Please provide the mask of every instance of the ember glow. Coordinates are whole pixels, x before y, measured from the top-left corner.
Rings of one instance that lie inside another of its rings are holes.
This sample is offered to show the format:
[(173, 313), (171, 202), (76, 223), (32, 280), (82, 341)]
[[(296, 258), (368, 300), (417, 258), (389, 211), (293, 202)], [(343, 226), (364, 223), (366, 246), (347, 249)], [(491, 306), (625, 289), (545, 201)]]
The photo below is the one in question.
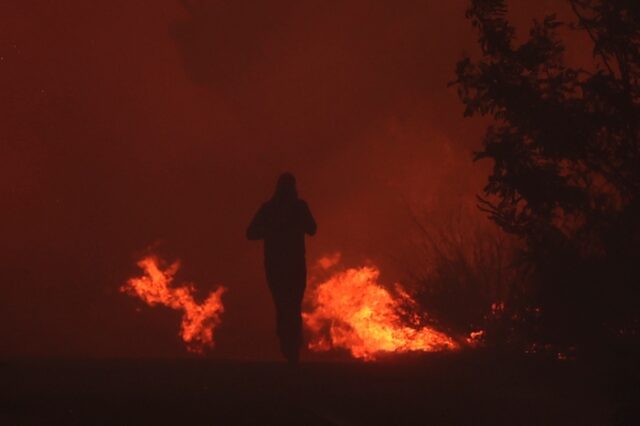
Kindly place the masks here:
[[(395, 298), (390, 291), (378, 283), (379, 270), (373, 265), (336, 272), (309, 292), (310, 311), (303, 314), (305, 325), (311, 333), (309, 348), (314, 351), (326, 351), (336, 348), (348, 349), (353, 357), (365, 360), (373, 360), (383, 353), (398, 353), (414, 351), (428, 352), (459, 349), (459, 345), (449, 336), (430, 327), (420, 325), (424, 316), (417, 313), (415, 301), (396, 283)], [(317, 263), (321, 267), (326, 264), (335, 264), (335, 262), (325, 262), (321, 260)], [(407, 307), (413, 311), (407, 313)]]
[(472, 347), (475, 347), (480, 345), (484, 336), (484, 330), (480, 330), (476, 331), (472, 331), (469, 335), (465, 340), (468, 345)]
[(162, 305), (177, 310), (183, 310), (180, 332), (180, 336), (186, 344), (189, 351), (195, 353), (203, 353), (204, 349), (214, 346), (214, 331), (221, 321), (221, 315), (224, 311), (221, 296), (227, 289), (220, 287), (209, 295), (201, 304), (197, 303), (194, 298), (195, 286), (190, 283), (184, 283), (179, 286), (172, 286), (173, 279), (180, 266), (179, 260), (163, 270), (160, 266), (163, 262), (155, 256), (147, 256), (138, 262), (138, 266), (144, 271), (143, 275), (128, 280), (126, 284), (121, 287), (120, 291), (138, 297), (150, 306)]

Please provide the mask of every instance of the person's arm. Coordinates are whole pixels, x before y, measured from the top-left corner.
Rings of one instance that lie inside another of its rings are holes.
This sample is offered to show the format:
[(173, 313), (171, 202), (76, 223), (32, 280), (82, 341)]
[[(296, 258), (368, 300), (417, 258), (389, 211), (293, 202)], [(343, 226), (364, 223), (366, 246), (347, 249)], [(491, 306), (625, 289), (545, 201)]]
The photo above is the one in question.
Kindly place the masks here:
[(317, 225), (314, 219), (306, 202), (303, 202), (303, 228), (305, 233), (311, 236), (315, 235), (317, 229)]
[(266, 211), (264, 203), (255, 215), (248, 227), (246, 232), (246, 236), (248, 240), (259, 240), (264, 239), (265, 235), (266, 221)]

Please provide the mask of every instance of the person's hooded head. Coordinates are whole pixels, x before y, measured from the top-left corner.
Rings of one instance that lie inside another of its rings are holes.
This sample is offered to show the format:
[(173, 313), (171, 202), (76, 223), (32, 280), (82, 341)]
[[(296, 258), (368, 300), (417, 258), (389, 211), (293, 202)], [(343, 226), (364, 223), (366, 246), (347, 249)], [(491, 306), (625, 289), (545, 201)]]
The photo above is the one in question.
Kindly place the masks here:
[(294, 175), (288, 172), (286, 172), (279, 176), (274, 194), (272, 198), (275, 200), (283, 201), (288, 200), (294, 200), (298, 198), (296, 187), (296, 181)]

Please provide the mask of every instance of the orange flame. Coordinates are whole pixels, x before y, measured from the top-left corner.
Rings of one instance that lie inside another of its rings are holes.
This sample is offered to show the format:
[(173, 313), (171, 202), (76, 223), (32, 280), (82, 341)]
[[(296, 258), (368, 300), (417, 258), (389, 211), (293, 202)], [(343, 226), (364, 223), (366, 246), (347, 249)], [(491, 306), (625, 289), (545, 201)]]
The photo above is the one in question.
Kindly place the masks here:
[[(377, 282), (379, 271), (376, 267), (349, 268), (334, 274), (327, 280), (317, 285), (310, 295), (310, 303), (312, 310), (303, 314), (304, 323), (313, 335), (308, 347), (314, 351), (325, 351), (335, 348), (345, 348), (350, 351), (353, 357), (365, 360), (374, 360), (380, 353), (419, 351), (428, 352), (459, 349), (459, 345), (449, 336), (432, 328), (418, 325), (423, 316), (412, 312), (408, 317), (400, 313), (406, 310), (402, 306), (415, 307), (415, 302), (398, 283), (396, 287), (399, 297), (394, 298), (391, 293)], [(321, 268), (328, 262), (319, 262)]]
[(138, 266), (145, 272), (142, 276), (129, 279), (126, 284), (121, 287), (120, 291), (138, 297), (151, 306), (160, 304), (176, 310), (184, 310), (181, 324), (180, 335), (190, 352), (203, 353), (204, 349), (214, 345), (214, 330), (221, 322), (220, 317), (224, 310), (221, 300), (221, 296), (226, 290), (223, 286), (212, 292), (200, 305), (195, 301), (193, 295), (195, 288), (190, 282), (177, 287), (171, 286), (175, 274), (181, 265), (178, 260), (165, 269), (161, 269), (159, 265), (161, 261), (155, 256), (147, 256), (138, 262)]
[(484, 330), (476, 330), (478, 331), (474, 331), (470, 332), (469, 336), (465, 339), (466, 343), (471, 347), (476, 347), (482, 344), (482, 340), (485, 334)]

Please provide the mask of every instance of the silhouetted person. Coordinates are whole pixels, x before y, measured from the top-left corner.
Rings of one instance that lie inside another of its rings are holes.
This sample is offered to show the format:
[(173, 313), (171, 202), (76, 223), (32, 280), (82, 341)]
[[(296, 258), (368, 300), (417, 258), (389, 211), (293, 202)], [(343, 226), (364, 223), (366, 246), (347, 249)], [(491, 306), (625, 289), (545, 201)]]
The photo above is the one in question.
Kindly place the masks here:
[(291, 365), (298, 362), (300, 348), (302, 344), (302, 329), (301, 306), (306, 284), (305, 234), (312, 235), (316, 233), (316, 224), (306, 202), (297, 196), (295, 177), (290, 173), (284, 173), (278, 179), (276, 189), (271, 199), (261, 206), (247, 229), (247, 239), (252, 240), (264, 240), (264, 258), (267, 281), (275, 304), (277, 329), (281, 351)]

